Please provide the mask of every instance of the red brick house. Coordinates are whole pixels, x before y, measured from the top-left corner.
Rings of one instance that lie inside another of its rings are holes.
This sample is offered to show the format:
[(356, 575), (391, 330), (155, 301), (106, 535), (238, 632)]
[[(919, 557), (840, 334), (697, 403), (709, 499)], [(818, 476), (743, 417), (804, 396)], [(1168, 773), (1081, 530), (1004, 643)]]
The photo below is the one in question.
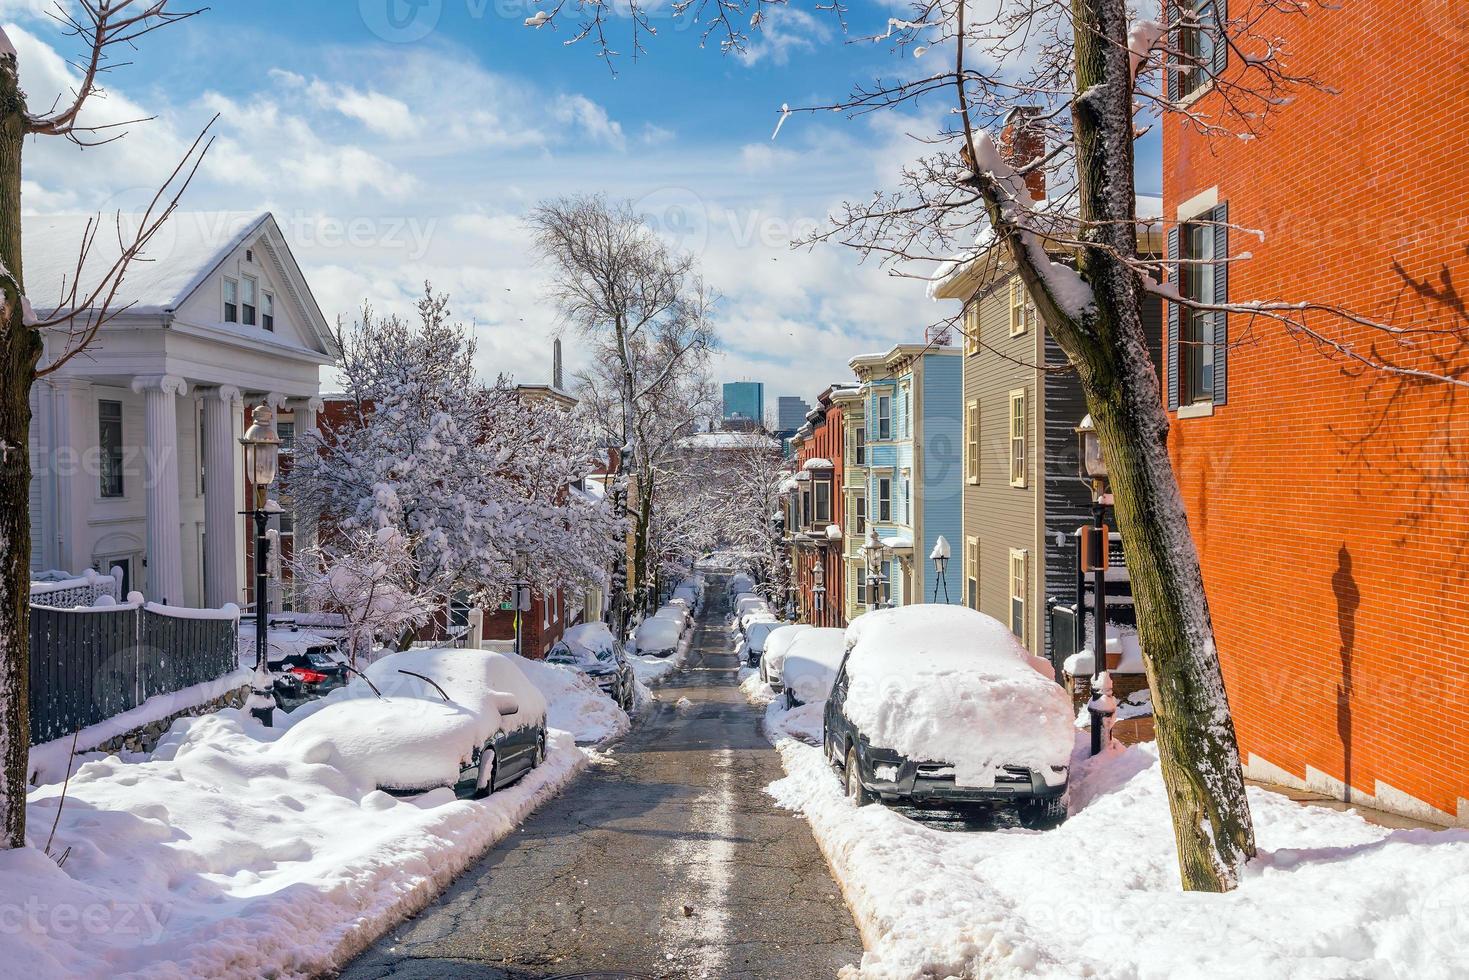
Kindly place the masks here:
[[(1469, 657), (1462, 638), (1469, 629), (1469, 440), (1464, 389), (1364, 367), (1242, 313), (1192, 315), (1170, 305), (1165, 388), (1172, 420), (1169, 444), (1200, 555), (1227, 687), (1249, 775), (1445, 823), (1469, 824)], [(1411, 353), (1381, 331), (1315, 317), (1312, 322), (1370, 358), (1463, 378), (1469, 370), (1469, 170), (1464, 164), (1469, 58), (1456, 5), (1367, 0), (1294, 17), (1240, 0), (1227, 13), (1258, 18), (1253, 33), (1287, 40), (1292, 71), (1316, 76), (1337, 94), (1300, 87), (1254, 139), (1207, 138), (1178, 114), (1164, 122), (1163, 190), (1171, 256), (1206, 261), (1178, 283), (1185, 294), (1230, 301), (1277, 300), (1330, 303), (1418, 333)], [(1232, 130), (1246, 127), (1228, 114), (1213, 77), (1240, 78), (1239, 58), (1220, 52), (1210, 70), (1174, 79), (1170, 95)]]
[[(807, 416), (807, 421), (791, 439), (795, 467), (794, 488), (788, 498), (788, 527), (792, 544), (791, 555), (796, 591), (796, 620), (825, 628), (846, 626), (843, 605), (846, 592), (843, 548), (844, 495), (843, 490), (843, 409), (832, 401), (831, 387), (820, 394), (816, 406)], [(818, 604), (818, 588), (823, 590)]]

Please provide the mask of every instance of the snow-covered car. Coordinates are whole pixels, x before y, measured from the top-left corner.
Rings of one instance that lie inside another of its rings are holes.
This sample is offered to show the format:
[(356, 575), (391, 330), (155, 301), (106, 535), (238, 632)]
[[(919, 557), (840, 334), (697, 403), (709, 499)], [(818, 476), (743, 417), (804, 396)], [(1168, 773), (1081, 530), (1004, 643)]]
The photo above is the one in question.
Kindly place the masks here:
[(765, 649), (766, 640), (774, 630), (790, 625), (773, 617), (768, 620), (752, 622), (746, 630), (740, 651), (741, 657), (746, 665), (753, 667), (758, 665)]
[(653, 618), (667, 620), (677, 624), (681, 633), (690, 627), (692, 621), (688, 611), (680, 605), (672, 604), (666, 604), (658, 609), (654, 614)]
[(740, 572), (731, 576), (727, 588), (727, 593), (732, 601), (741, 594), (752, 592), (756, 584), (753, 578), (746, 573)]
[(760, 661), (760, 675), (762, 680), (776, 692), (782, 691), (782, 669), (784, 661), (791, 644), (800, 633), (814, 629), (810, 624), (792, 624), (776, 628), (768, 635), (765, 642), (765, 648)]
[(870, 612), (853, 621), (846, 631), (846, 653), (824, 712), (824, 748), (829, 762), (843, 773), (849, 797), (861, 806), (877, 798), (925, 804), (1013, 805), (1026, 826), (1048, 826), (1064, 818), (1069, 763), (1075, 737), (1070, 696), (1055, 682), (1051, 663), (1028, 652), (1004, 624), (984, 614), (957, 606), (925, 604)]
[(546, 657), (548, 661), (573, 668), (591, 677), (603, 691), (625, 711), (630, 711), (634, 703), (635, 680), (633, 672), (624, 655), (622, 648), (606, 624), (595, 622), (582, 624), (567, 629), (561, 640), (554, 645)]
[(749, 612), (760, 611), (770, 611), (767, 601), (762, 597), (753, 593), (744, 593), (737, 597), (733, 609), (733, 614), (737, 621)]
[(776, 622), (780, 619), (774, 612), (768, 609), (758, 609), (742, 616), (739, 621), (739, 632), (742, 637), (747, 636), (751, 627), (757, 624), (772, 622)]
[(681, 625), (674, 620), (655, 616), (640, 623), (635, 633), (635, 642), (638, 654), (660, 657), (667, 657), (673, 654), (678, 648), (682, 635)]
[(804, 704), (814, 704), (828, 699), (845, 653), (845, 630), (836, 628), (814, 628), (797, 634), (787, 649), (780, 671), (787, 707), (792, 708)]
[(683, 600), (691, 611), (697, 613), (702, 607), (703, 586), (692, 579), (687, 579), (678, 585), (674, 592), (673, 598)]
[(516, 781), (545, 759), (547, 702), (508, 655), (486, 650), (433, 648), (403, 651), (382, 658), (340, 690), (298, 711), (304, 715), (281, 736), (278, 746), (307, 762), (331, 765), (364, 783), (394, 794), (416, 794), (443, 787), (467, 787), (478, 797)]

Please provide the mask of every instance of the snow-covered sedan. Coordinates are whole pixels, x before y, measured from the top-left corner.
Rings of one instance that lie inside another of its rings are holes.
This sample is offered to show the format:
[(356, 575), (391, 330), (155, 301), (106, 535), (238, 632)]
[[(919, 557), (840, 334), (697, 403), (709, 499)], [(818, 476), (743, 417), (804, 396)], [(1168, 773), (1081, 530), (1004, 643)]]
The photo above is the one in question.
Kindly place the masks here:
[(814, 629), (810, 624), (792, 624), (779, 627), (771, 632), (766, 638), (764, 651), (760, 661), (760, 679), (778, 693), (783, 687), (781, 673), (785, 657), (792, 643), (800, 633)]
[(780, 668), (780, 675), (788, 709), (804, 704), (814, 704), (827, 700), (833, 687), (845, 653), (845, 631), (837, 628), (813, 628), (797, 634), (788, 646)]
[(385, 656), (341, 690), (297, 712), (305, 715), (280, 737), (278, 747), (306, 761), (330, 765), (365, 784), (396, 794), (416, 794), (443, 787), (472, 789), (477, 797), (517, 781), (545, 758), (547, 702), (508, 655), (482, 649), (414, 649)]
[(659, 657), (668, 657), (675, 653), (678, 648), (683, 632), (681, 624), (674, 620), (655, 616), (640, 623), (634, 635), (634, 640), (638, 654)]
[(843, 773), (849, 797), (860, 806), (877, 799), (939, 805), (974, 804), (1014, 806), (1025, 826), (1048, 826), (1064, 818), (1068, 768), (1075, 737), (1071, 699), (1055, 681), (1050, 663), (1029, 653), (1003, 623), (975, 611), (948, 605), (918, 605), (870, 612), (854, 620), (846, 632), (846, 653), (824, 712), (824, 747), (829, 762)]
[(752, 667), (758, 666), (765, 649), (767, 639), (773, 631), (791, 624), (772, 618), (751, 623), (746, 630), (738, 652), (745, 665)]
[(606, 624), (599, 622), (581, 624), (567, 629), (561, 640), (554, 645), (546, 657), (549, 662), (570, 667), (590, 676), (604, 692), (625, 711), (631, 711), (634, 703), (635, 681), (633, 672), (624, 655), (622, 648)]

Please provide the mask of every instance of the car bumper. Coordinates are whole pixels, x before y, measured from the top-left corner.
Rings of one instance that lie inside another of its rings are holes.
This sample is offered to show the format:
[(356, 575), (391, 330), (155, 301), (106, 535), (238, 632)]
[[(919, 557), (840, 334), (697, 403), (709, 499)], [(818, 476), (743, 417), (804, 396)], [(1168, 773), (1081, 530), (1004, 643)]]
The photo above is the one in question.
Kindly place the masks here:
[(1023, 776), (1013, 772), (997, 778), (992, 786), (959, 785), (952, 775), (942, 772), (946, 767), (921, 765), (909, 762), (897, 763), (873, 760), (870, 765), (871, 776), (868, 788), (885, 800), (940, 804), (1000, 804), (1059, 798), (1066, 792), (1066, 782), (1064, 778), (1052, 785), (1039, 773), (1030, 771)]

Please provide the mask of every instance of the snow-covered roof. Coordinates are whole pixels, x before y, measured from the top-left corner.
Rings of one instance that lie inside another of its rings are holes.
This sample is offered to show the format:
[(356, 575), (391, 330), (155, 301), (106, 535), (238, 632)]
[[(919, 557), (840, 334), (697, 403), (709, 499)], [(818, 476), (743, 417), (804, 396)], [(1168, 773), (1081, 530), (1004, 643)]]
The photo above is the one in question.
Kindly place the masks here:
[[(131, 303), (130, 313), (153, 314), (176, 310), (228, 254), (261, 229), (270, 218), (269, 212), (175, 212), (156, 235), (142, 256), (148, 260), (132, 262), (112, 308)], [(22, 220), (26, 287), (37, 309), (52, 308), (61, 295), (63, 281), (70, 283), (76, 274), (76, 263), (88, 222), (97, 220), (96, 214), (25, 215)], [(120, 254), (115, 218), (103, 216), (81, 276), (84, 287), (101, 279)], [(138, 215), (121, 215), (124, 233), (138, 226)]]
[(686, 449), (779, 449), (781, 443), (777, 439), (757, 432), (718, 431), (696, 434), (679, 440), (679, 446)]
[(813, 470), (830, 470), (834, 467), (832, 463), (829, 459), (818, 457), (814, 457), (807, 460), (803, 465), (803, 469), (810, 471)]

